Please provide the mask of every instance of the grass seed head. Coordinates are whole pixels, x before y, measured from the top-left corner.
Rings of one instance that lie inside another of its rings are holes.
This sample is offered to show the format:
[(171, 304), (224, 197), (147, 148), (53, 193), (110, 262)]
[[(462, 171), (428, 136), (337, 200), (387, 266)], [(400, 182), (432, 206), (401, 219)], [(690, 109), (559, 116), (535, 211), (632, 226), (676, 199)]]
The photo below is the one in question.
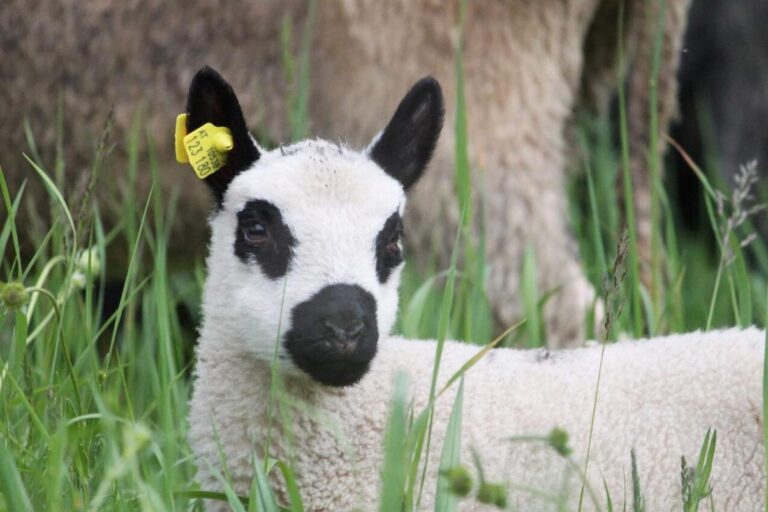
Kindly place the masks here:
[(477, 501), (481, 503), (494, 505), (501, 509), (506, 508), (507, 502), (507, 492), (505, 487), (500, 484), (486, 482), (482, 482), (478, 490), (477, 497)]
[(97, 247), (92, 247), (89, 249), (83, 250), (80, 254), (76, 264), (76, 270), (87, 276), (94, 276), (98, 275), (101, 269), (101, 263), (99, 257)]
[(29, 294), (23, 284), (18, 282), (11, 282), (6, 284), (0, 285), (0, 301), (6, 305), (10, 309), (14, 309), (19, 308), (25, 304), (26, 304), (29, 298)]
[(455, 495), (461, 497), (466, 497), (472, 489), (472, 478), (467, 467), (462, 465), (460, 465), (449, 469), (444, 473), (449, 483), (450, 491)]
[(548, 436), (547, 440), (550, 446), (559, 454), (564, 457), (566, 457), (570, 455), (572, 451), (568, 444), (569, 439), (568, 434), (564, 429), (558, 428), (556, 427), (551, 430)]

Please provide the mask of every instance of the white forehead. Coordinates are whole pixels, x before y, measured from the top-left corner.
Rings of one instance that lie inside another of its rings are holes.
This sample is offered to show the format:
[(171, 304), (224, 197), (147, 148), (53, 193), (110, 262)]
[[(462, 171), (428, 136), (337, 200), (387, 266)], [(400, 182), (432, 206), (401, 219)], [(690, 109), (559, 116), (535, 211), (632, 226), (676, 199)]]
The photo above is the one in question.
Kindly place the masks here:
[(268, 201), (277, 207), (290, 225), (292, 217), (314, 214), (325, 216), (350, 215), (362, 221), (369, 219), (385, 219), (396, 211), (401, 211), (405, 201), (405, 195), (400, 183), (387, 174), (366, 155), (360, 152), (322, 140), (302, 142), (263, 153), (253, 167), (243, 172), (233, 180), (226, 194), (224, 206), (225, 210), (236, 212), (241, 210), (248, 201), (255, 199)]

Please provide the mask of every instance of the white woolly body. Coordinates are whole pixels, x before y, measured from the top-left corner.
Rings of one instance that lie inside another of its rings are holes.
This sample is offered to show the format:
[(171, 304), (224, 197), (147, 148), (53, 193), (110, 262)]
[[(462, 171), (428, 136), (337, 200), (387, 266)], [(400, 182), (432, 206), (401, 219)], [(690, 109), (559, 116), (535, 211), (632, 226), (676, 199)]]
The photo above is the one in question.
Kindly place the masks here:
[[(223, 207), (210, 218), (212, 233), (195, 383), (190, 412), (190, 442), (198, 459), (199, 479), (205, 490), (220, 489), (221, 455), (237, 492), (246, 495), (251, 485), (253, 454), (263, 459), (269, 431), (269, 456), (290, 461), (297, 472), (302, 496), (309, 510), (376, 509), (385, 429), (396, 374), (406, 374), (416, 412), (426, 405), (436, 345), (434, 341), (411, 341), (389, 336), (395, 318), (400, 265), (383, 284), (376, 275), (375, 239), (385, 220), (406, 204), (402, 187), (364, 154), (318, 140), (264, 153), (252, 167), (234, 178), (225, 194)], [(717, 429), (718, 439), (713, 475), (714, 499), (717, 510), (759, 510), (764, 500), (761, 398), (763, 332), (736, 329), (619, 343), (606, 347), (589, 466), (589, 482), (603, 500), (603, 478), (615, 504), (631, 497), (630, 450), (636, 451), (640, 481), (649, 511), (681, 509), (680, 456), (694, 464), (707, 428)], [(573, 509), (579, 486), (578, 478), (559, 455), (541, 445), (508, 441), (514, 435), (545, 435), (556, 425), (569, 432), (576, 462), (585, 461), (601, 347), (593, 347), (553, 353), (499, 349), (490, 353), (466, 374), (461, 459), (469, 465), (471, 448), (477, 451), (488, 479), (509, 484), (511, 504), (522, 510), (549, 510), (555, 505), (520, 486), (566, 497), (567, 509)], [(295, 368), (278, 334), (291, 329), (291, 310), (326, 286), (339, 283), (358, 285), (375, 297), (379, 348), (368, 373), (355, 385), (344, 388), (323, 386)], [(253, 199), (267, 200), (277, 207), (297, 242), (285, 278), (268, 279), (256, 264), (245, 263), (233, 254), (239, 209)], [(436, 403), (432, 449), (421, 508), (430, 509), (434, 496), (438, 459), (456, 387)], [(445, 346), (439, 378), (442, 383), (475, 354), (479, 348), (449, 341)], [(272, 427), (268, 419), (272, 373), (270, 362), (276, 353), (284, 388)], [(469, 510), (478, 505), (470, 500), (461, 503)]]
[[(603, 477), (615, 504), (632, 499), (630, 450), (635, 449), (642, 491), (649, 511), (681, 510), (681, 455), (694, 466), (707, 428), (717, 429), (717, 447), (712, 479), (715, 510), (762, 511), (764, 485), (761, 401), (763, 331), (733, 329), (606, 345), (590, 460), (589, 479), (604, 507)], [(567, 430), (577, 463), (584, 464), (600, 353), (600, 346), (555, 352), (542, 359), (543, 352), (500, 349), (490, 353), (465, 375), (462, 460), (471, 465), (470, 449), (477, 450), (488, 479), (534, 488), (557, 496), (568, 492), (567, 510), (574, 510), (580, 483), (561, 457), (539, 444), (512, 443), (506, 439), (515, 435), (545, 435), (556, 425)], [(376, 510), (383, 456), (383, 441), (396, 373), (406, 373), (417, 413), (426, 405), (436, 342), (391, 338), (382, 340), (371, 370), (357, 385), (342, 389), (323, 386), (302, 378), (288, 379), (285, 392), (306, 405), (290, 408), (289, 437), (279, 419), (273, 426), (270, 455), (293, 461), (303, 499), (309, 510)], [(263, 457), (270, 390), (270, 366), (243, 351), (220, 350), (225, 341), (213, 338), (201, 341), (195, 394), (191, 406), (191, 443), (200, 460), (199, 479), (206, 490), (222, 488), (207, 465), (220, 468), (220, 452), (212, 431), (214, 425), (236, 490), (246, 495), (250, 487), (253, 448)], [(422, 509), (432, 509), (438, 458), (455, 393), (456, 385), (436, 403), (432, 448)], [(445, 381), (479, 349), (471, 346), (448, 341), (443, 354), (439, 381)], [(510, 485), (510, 502), (518, 511), (553, 510), (556, 505)], [(461, 509), (471, 510), (478, 505), (467, 499)], [(585, 511), (595, 509), (587, 495)]]

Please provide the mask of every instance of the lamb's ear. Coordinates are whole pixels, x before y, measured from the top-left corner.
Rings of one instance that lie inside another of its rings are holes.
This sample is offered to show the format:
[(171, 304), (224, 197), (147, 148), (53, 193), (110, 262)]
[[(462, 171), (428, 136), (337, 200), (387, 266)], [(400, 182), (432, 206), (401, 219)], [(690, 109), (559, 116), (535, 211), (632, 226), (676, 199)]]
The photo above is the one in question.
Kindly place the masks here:
[(187, 103), (187, 129), (188, 133), (209, 122), (216, 126), (229, 128), (233, 139), (233, 148), (226, 154), (226, 165), (205, 179), (220, 206), (225, 192), (230, 183), (235, 176), (252, 165), (259, 158), (260, 153), (249, 133), (237, 98), (232, 88), (217, 71), (206, 65), (195, 74), (190, 86)]
[(399, 181), (406, 191), (419, 179), (432, 156), (443, 124), (444, 110), (443, 95), (439, 84), (433, 77), (425, 77), (415, 84), (402, 100), (390, 122), (383, 131), (371, 144), (368, 149), (371, 158), (390, 175)]

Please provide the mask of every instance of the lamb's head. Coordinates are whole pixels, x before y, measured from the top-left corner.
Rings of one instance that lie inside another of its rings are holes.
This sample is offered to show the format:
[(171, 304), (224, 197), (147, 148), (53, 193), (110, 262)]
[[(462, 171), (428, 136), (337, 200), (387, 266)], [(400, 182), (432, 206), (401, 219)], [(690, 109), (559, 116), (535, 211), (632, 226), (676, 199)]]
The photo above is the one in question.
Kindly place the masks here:
[(357, 151), (321, 140), (306, 141), (265, 152), (249, 134), (234, 92), (218, 73), (206, 67), (192, 79), (187, 106), (187, 127), (190, 132), (206, 123), (228, 128), (234, 141), (225, 166), (205, 179), (216, 199), (217, 207), (210, 217), (211, 239), (204, 303), (203, 337), (270, 361), (276, 352), (282, 369), (304, 372), (323, 384), (339, 386), (354, 384), (366, 373), (375, 354), (379, 336), (390, 333), (397, 311), (399, 279), (403, 264), (402, 245), (405, 193), (422, 174), (433, 152), (442, 125), (443, 101), (439, 83), (429, 77), (418, 82), (404, 98), (389, 123), (364, 151)]

